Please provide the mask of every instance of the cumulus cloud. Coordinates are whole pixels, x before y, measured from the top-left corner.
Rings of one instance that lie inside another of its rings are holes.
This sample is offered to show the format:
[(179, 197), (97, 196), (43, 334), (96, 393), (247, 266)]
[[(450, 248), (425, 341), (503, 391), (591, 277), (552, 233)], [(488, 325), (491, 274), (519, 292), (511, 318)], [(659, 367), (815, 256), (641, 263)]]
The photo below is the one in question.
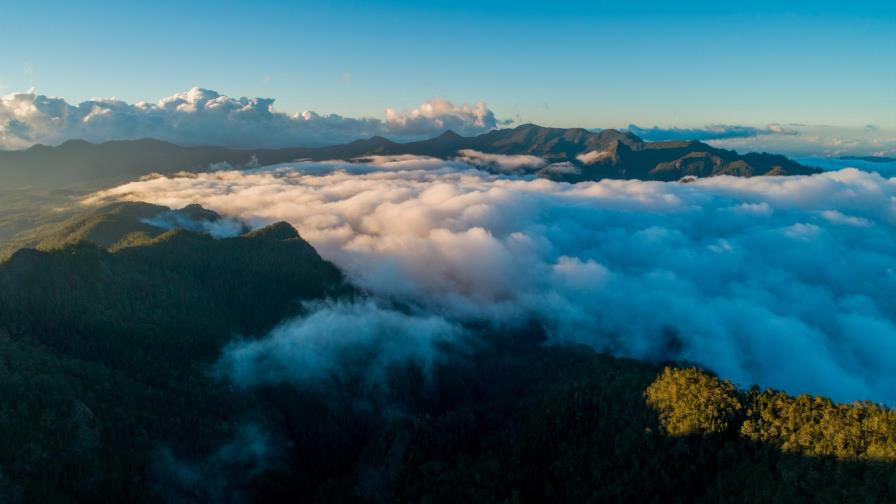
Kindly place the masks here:
[(22, 93), (14, 93), (0, 98), (0, 149), (21, 149), (39, 143), (55, 145), (69, 139), (83, 139), (94, 142), (122, 139), (154, 138), (189, 145), (217, 145), (248, 148), (310, 146), (333, 144), (379, 135), (402, 141), (427, 138), (451, 129), (462, 135), (475, 135), (494, 129), (501, 123), (484, 103), (458, 106), (444, 99), (431, 100), (414, 109), (406, 111), (386, 110), (385, 119), (344, 117), (336, 114), (323, 115), (312, 111), (294, 114), (277, 111), (271, 98), (232, 98), (207, 89), (193, 88), (187, 92), (175, 94), (153, 103), (141, 102), (132, 104), (116, 99), (94, 99), (72, 105), (63, 99), (41, 95), (32, 90)]
[(407, 137), (434, 136), (445, 131), (450, 130), (462, 135), (475, 135), (494, 129), (500, 124), (508, 124), (512, 122), (508, 120), (498, 120), (492, 111), (488, 109), (484, 102), (479, 102), (472, 106), (466, 105), (456, 106), (449, 101), (442, 99), (433, 99), (413, 109), (401, 112), (393, 109), (387, 109), (385, 115), (385, 121), (393, 135)]
[[(484, 321), (500, 329), (531, 320), (539, 321), (554, 342), (583, 342), (601, 350), (642, 359), (682, 359), (698, 362), (737, 382), (827, 395), (839, 400), (867, 399), (896, 404), (896, 238), (896, 180), (851, 168), (803, 177), (706, 178), (688, 184), (617, 180), (571, 184), (487, 172), (458, 161), (403, 159), (369, 163), (298, 163), (244, 172), (228, 171), (149, 178), (99, 193), (91, 200), (118, 199), (146, 200), (175, 208), (193, 202), (256, 225), (287, 219), (327, 258), (345, 270), (352, 280), (379, 298), (407, 304), (449, 324), (440, 334), (448, 335), (450, 325)], [(328, 309), (319, 317), (331, 317), (343, 328), (370, 315), (373, 326), (396, 332), (410, 351), (428, 355), (428, 343), (412, 343), (415, 331), (402, 332), (404, 324), (443, 327), (425, 317), (367, 313), (373, 308)], [(297, 338), (328, 346), (311, 328), (321, 326), (321, 319), (293, 322), (248, 350), (249, 355), (291, 355), (279, 345)]]

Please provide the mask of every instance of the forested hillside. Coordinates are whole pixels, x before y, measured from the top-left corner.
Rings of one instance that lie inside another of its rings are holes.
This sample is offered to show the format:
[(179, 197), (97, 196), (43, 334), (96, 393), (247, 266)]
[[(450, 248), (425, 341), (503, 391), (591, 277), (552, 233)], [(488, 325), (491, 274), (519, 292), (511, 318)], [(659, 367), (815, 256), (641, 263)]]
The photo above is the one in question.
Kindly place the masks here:
[[(698, 369), (612, 358), (584, 347), (546, 347), (542, 330), (524, 325), (514, 329), (468, 328), (476, 343), (448, 347), (429, 375), (413, 363), (390, 368), (386, 387), (368, 387), (346, 374), (311, 386), (267, 385), (253, 389), (235, 388), (212, 369), (228, 341), (262, 336), (279, 322), (302, 311), (302, 301), (327, 298), (355, 299), (364, 297), (286, 223), (219, 240), (201, 232), (143, 226), (166, 208), (127, 204), (105, 208), (65, 224), (62, 236), (44, 235), (42, 250), (20, 249), (0, 266), (0, 502), (194, 502), (246, 500), (260, 502), (588, 502), (896, 502), (896, 413), (873, 404), (837, 405), (823, 398), (793, 397), (777, 391), (739, 388)], [(185, 210), (193, 220), (219, 218), (195, 207)]]

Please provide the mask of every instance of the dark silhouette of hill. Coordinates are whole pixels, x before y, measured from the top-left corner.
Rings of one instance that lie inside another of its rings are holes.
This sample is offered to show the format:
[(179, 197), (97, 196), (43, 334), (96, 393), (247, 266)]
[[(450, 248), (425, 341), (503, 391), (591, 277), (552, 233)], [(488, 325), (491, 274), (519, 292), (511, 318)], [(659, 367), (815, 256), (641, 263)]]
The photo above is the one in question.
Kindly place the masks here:
[[(572, 181), (608, 178), (633, 178), (647, 180), (677, 180), (685, 176), (708, 176), (724, 174), (738, 176), (811, 174), (820, 170), (801, 165), (781, 155), (752, 153), (743, 155), (695, 141), (645, 142), (633, 134), (610, 129), (597, 132), (579, 128), (564, 129), (525, 124), (512, 129), (499, 129), (474, 137), (462, 137), (450, 131), (432, 139), (402, 144), (378, 137), (327, 147), (241, 150), (210, 146), (186, 147), (151, 139), (93, 144), (78, 140), (70, 140), (56, 147), (37, 145), (25, 150), (0, 152), (0, 182), (8, 187), (19, 186), (55, 187), (86, 182), (96, 185), (118, 183), (154, 172), (168, 174), (180, 171), (204, 171), (223, 163), (238, 168), (259, 164), (266, 165), (304, 159), (316, 160), (351, 159), (367, 156), (411, 154), (453, 159), (461, 149), (471, 149), (490, 154), (526, 154), (541, 157), (550, 162), (569, 162), (581, 169), (578, 174), (544, 172), (543, 176)], [(591, 161), (580, 156), (592, 153)]]

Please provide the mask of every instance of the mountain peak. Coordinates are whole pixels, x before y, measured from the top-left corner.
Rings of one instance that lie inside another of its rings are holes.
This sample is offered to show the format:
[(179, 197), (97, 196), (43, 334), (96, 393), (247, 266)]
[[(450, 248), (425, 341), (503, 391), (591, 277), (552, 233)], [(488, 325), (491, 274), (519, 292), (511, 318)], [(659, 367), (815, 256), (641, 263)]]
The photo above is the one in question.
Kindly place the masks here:
[(245, 236), (256, 238), (260, 238), (281, 241), (300, 238), (298, 231), (291, 225), (284, 221), (277, 222), (250, 232)]
[(442, 133), (437, 138), (441, 140), (451, 140), (462, 139), (463, 137), (450, 129)]

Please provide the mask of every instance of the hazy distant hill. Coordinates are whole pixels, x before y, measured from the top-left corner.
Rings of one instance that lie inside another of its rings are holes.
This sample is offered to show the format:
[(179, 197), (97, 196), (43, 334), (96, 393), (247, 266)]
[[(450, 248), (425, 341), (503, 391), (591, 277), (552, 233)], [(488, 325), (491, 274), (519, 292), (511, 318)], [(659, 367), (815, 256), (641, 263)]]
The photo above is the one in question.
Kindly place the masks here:
[(842, 156), (838, 159), (847, 160), (854, 160), (870, 162), (877, 163), (887, 163), (896, 162), (896, 158), (892, 157), (882, 156)]
[(151, 139), (93, 144), (78, 140), (68, 141), (57, 147), (38, 145), (22, 151), (0, 151), (0, 183), (7, 188), (17, 186), (55, 187), (86, 182), (108, 184), (130, 180), (150, 172), (168, 173), (205, 170), (219, 162), (239, 168), (257, 163), (263, 165), (306, 159), (316, 160), (349, 159), (365, 156), (411, 154), (447, 158), (455, 157), (460, 149), (471, 149), (490, 154), (527, 154), (541, 157), (550, 162), (569, 162), (579, 168), (579, 174), (544, 174), (549, 177), (572, 181), (608, 178), (632, 178), (648, 180), (676, 180), (686, 175), (707, 176), (725, 174), (740, 176), (809, 174), (819, 171), (778, 155), (753, 153), (742, 155), (695, 141), (645, 142), (633, 134), (614, 130), (595, 132), (579, 128), (570, 129), (548, 128), (527, 124), (511, 129), (500, 129), (474, 137), (462, 137), (450, 131), (429, 140), (401, 144), (379, 137), (329, 147), (243, 150), (209, 146), (186, 147)]

